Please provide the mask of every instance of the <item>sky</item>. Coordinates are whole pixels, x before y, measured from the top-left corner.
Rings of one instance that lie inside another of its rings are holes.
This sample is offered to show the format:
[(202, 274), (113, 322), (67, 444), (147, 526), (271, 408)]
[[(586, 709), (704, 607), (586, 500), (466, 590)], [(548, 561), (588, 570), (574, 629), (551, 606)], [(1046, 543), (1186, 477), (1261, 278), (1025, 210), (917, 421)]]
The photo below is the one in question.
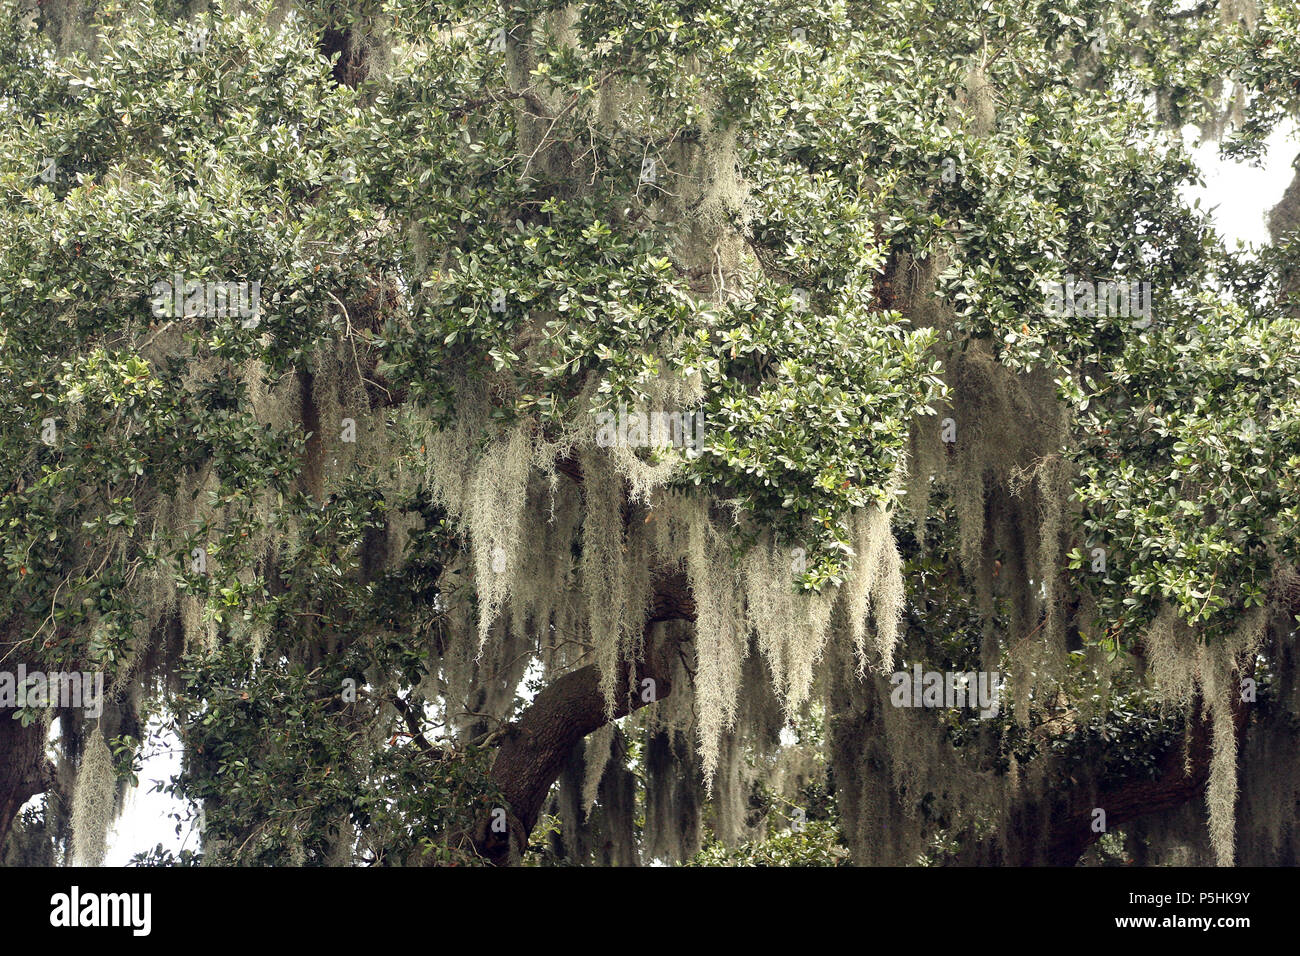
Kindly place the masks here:
[[(1266, 223), (1267, 213), (1280, 199), (1292, 176), (1291, 165), (1298, 150), (1295, 125), (1288, 124), (1276, 130), (1268, 140), (1268, 149), (1260, 167), (1219, 159), (1217, 143), (1209, 143), (1192, 148), (1193, 157), (1203, 171), (1205, 187), (1183, 190), (1187, 197), (1200, 199), (1202, 208), (1211, 210), (1213, 221), (1230, 246), (1238, 239), (1259, 246), (1269, 241)], [(1184, 133), (1188, 143), (1195, 143), (1195, 134), (1189, 130)]]

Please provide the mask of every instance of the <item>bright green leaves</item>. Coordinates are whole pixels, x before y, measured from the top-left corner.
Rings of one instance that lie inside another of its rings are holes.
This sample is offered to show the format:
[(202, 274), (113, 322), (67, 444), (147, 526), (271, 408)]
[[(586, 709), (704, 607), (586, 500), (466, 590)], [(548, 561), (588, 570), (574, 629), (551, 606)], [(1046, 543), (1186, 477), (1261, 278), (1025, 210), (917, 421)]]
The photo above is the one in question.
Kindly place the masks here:
[[(628, 399), (638, 394), (646, 379), (665, 371), (652, 357), (661, 354), (672, 363), (674, 343), (686, 335), (698, 310), (651, 233), (612, 229), (588, 204), (550, 200), (543, 206), (541, 221), (486, 225), (471, 231), (447, 255), (447, 267), (424, 281), (417, 320), (408, 331), (389, 330), (385, 358), (395, 382), (410, 388), (415, 397), (433, 397), (455, 377), (492, 375), (509, 393), (528, 397), (524, 404), (541, 409), (543, 424), (562, 414), (594, 373), (604, 389)], [(448, 392), (442, 402), (450, 404), (455, 398)]]
[(1084, 508), (1083, 527), (1092, 544), (1107, 548), (1111, 575), (1106, 586), (1095, 589), (1101, 602), (1136, 626), (1148, 619), (1161, 601), (1173, 601), (1188, 622), (1213, 628), (1228, 625), (1239, 610), (1261, 603), (1276, 560), (1300, 557), (1293, 494), (1298, 431), (1295, 382), (1300, 371), (1300, 339), (1294, 319), (1263, 320), (1223, 306), (1206, 296), (1186, 320), (1149, 333), (1133, 343), (1102, 381), (1088, 379), (1083, 387), (1065, 386), (1080, 413), (1082, 475), (1076, 492)]
[(943, 388), (927, 359), (933, 333), (908, 331), (893, 313), (799, 313), (786, 298), (776, 310), (755, 302), (738, 304), (718, 316), (713, 350), (702, 366), (707, 390), (705, 453), (689, 465), (688, 474), (705, 477), (726, 497), (733, 497), (763, 525), (773, 527), (785, 539), (801, 542), (816, 558), (805, 582), (814, 588), (838, 579), (848, 547), (847, 518), (851, 510), (888, 498), (887, 490), (902, 462), (910, 421), (940, 397)]

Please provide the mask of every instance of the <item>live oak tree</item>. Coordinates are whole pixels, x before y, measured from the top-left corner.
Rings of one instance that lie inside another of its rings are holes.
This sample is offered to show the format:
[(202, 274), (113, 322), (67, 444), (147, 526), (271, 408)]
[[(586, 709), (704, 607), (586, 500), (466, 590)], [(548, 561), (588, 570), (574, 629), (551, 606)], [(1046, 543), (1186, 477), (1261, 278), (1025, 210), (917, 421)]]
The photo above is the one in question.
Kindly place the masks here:
[[(0, 671), (102, 671), (109, 692), (103, 715), (30, 705), (0, 719), (0, 837), (7, 862), (99, 862), (121, 796), (171, 730), (185, 753), (169, 791), (203, 811), (202, 859), (225, 863), (853, 863), (1297, 862), (1297, 695), (1293, 636), (1300, 599), (1300, 329), (1294, 303), (1298, 185), (1271, 214), (1271, 246), (1229, 250), (1183, 191), (1198, 178), (1179, 132), (1188, 123), (1247, 159), (1300, 107), (1300, 15), (1291, 3), (895, 0), (809, 4), (749, 0), (292, 4), (4, 2), (0, 54), (0, 526), (3, 532)], [(920, 670), (1005, 675), (998, 712), (894, 705), (892, 673)], [(256, 289), (256, 309), (231, 307), (230, 282)], [(1108, 281), (1149, 294), (1104, 303)]]

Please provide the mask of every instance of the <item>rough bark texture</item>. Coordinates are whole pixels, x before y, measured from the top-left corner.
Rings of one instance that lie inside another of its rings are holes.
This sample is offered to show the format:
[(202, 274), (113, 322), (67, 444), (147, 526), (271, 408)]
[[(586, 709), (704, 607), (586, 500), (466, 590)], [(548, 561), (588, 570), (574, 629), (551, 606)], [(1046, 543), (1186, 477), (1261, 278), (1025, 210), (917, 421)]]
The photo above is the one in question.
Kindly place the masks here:
[(365, 78), (369, 71), (364, 53), (356, 45), (352, 27), (345, 27), (341, 29), (330, 28), (323, 31), (320, 43), (321, 52), (328, 59), (337, 57), (332, 67), (332, 76), (338, 84), (356, 88)]
[[(507, 804), (507, 831), (502, 833), (491, 817), (485, 818), (471, 838), (478, 853), (498, 866), (518, 863), (547, 796), (576, 746), (588, 735), (608, 722), (597, 665), (590, 665), (563, 676), (541, 691), (502, 739), (491, 773)], [(694, 620), (695, 605), (684, 575), (679, 569), (661, 569), (656, 575), (646, 623), (646, 650), (643, 661), (631, 662), (622, 671), (616, 686), (615, 720), (665, 697), (671, 692), (671, 658), (679, 651), (675, 644), (655, 643), (651, 625), (671, 620)], [(580, 463), (572, 458), (557, 463), (558, 470), (579, 484), (583, 479)], [(652, 700), (643, 699), (643, 680), (654, 680)]]
[[(1075, 866), (1088, 848), (1103, 835), (1092, 828), (1094, 808), (1103, 808), (1108, 832), (1140, 818), (1169, 811), (1203, 796), (1210, 776), (1211, 750), (1211, 728), (1197, 705), (1190, 722), (1192, 736), (1186, 742), (1188, 754), (1182, 746), (1171, 746), (1159, 760), (1155, 775), (1121, 779), (1099, 792), (1083, 787), (1072, 788), (1067, 784), (1044, 793), (1029, 794), (1021, 806), (1012, 809), (1008, 822), (1020, 838), (1016, 842), (1027, 854), (1020, 859), (997, 859), (974, 847), (973, 862), (1020, 866)], [(1234, 708), (1234, 722), (1240, 743), (1248, 723), (1247, 709), (1239, 705)], [(1048, 832), (1035, 839), (1034, 831), (1046, 826)]]
[[(18, 812), (29, 799), (50, 789), (54, 780), (54, 766), (45, 753), (46, 728), (40, 720), (24, 728), (9, 709), (0, 709), (0, 859), (4, 856), (4, 850)], [(18, 656), (18, 646), (25, 631), (23, 624), (10, 620), (0, 626), (0, 647), (11, 652), (9, 657), (0, 656), (0, 670), (15, 672), (23, 662)], [(40, 669), (28, 662), (28, 670)]]
[(25, 728), (9, 713), (0, 712), (0, 849), (4, 846), (18, 812), (29, 799), (49, 788), (53, 779), (53, 767), (44, 753), (44, 725), (38, 721)]
[[(507, 804), (508, 833), (494, 832), (492, 818), (485, 819), (473, 837), (478, 852), (497, 866), (518, 863), (550, 788), (558, 778), (570, 753), (586, 736), (607, 723), (606, 702), (599, 685), (600, 675), (596, 665), (589, 665), (560, 677), (541, 692), (502, 739), (491, 773)], [(616, 686), (615, 719), (666, 697), (671, 691), (671, 655), (676, 652), (676, 645), (660, 643), (647, 646), (645, 659), (622, 672)], [(654, 680), (653, 693), (643, 690), (643, 680)]]

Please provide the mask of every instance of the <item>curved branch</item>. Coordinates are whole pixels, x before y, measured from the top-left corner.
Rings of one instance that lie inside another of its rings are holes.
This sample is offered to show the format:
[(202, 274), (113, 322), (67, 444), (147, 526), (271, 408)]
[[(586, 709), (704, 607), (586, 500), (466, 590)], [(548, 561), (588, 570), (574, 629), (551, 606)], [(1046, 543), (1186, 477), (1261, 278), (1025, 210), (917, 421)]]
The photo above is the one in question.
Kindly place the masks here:
[(0, 850), (2, 850), (18, 813), (26, 802), (34, 796), (49, 789), (53, 783), (54, 767), (45, 754), (45, 728), (40, 720), (25, 727), (8, 712), (0, 710)]
[(656, 641), (649, 628), (652, 623), (674, 619), (693, 619), (694, 609), (683, 575), (673, 573), (659, 578), (647, 626), (644, 658), (622, 667), (615, 688), (615, 706), (610, 716), (600, 685), (600, 670), (594, 663), (564, 675), (542, 690), (503, 736), (491, 773), (507, 805), (507, 832), (496, 832), (491, 816), (483, 820), (471, 838), (478, 852), (497, 866), (519, 862), (548, 792), (558, 778), (573, 747), (592, 732), (610, 722), (666, 697), (672, 690), (673, 657), (677, 642), (665, 636)]

